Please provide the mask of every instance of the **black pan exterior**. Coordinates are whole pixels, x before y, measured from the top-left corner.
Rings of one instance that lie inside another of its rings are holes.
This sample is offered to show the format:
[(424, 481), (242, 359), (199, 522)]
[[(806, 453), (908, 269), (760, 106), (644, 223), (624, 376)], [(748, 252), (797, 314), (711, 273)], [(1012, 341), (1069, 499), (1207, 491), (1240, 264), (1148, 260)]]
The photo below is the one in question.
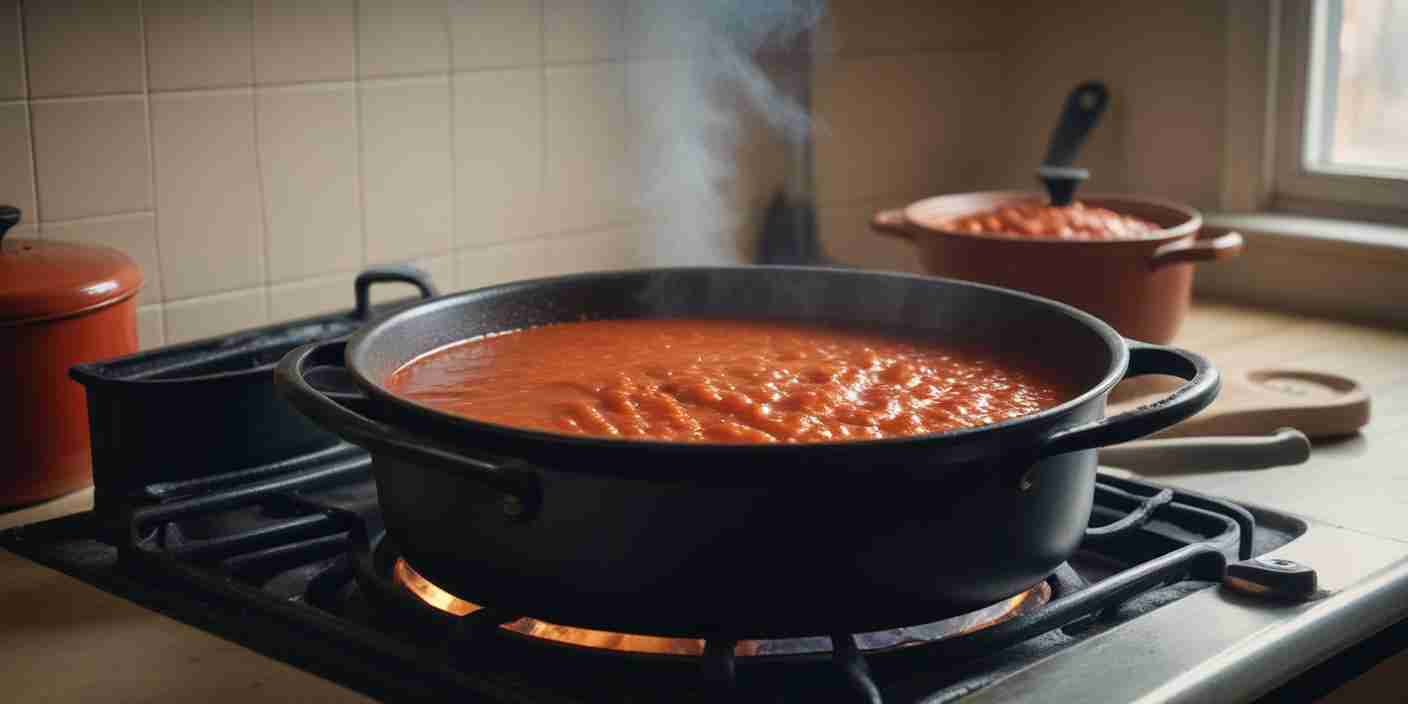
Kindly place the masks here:
[[(933, 621), (989, 605), (1034, 586), (1074, 552), (1089, 519), (1097, 463), (1092, 448), (1043, 457), (1042, 444), (1066, 430), (1102, 418), (1107, 394), (1130, 360), (1124, 341), (1100, 321), (1060, 304), (1000, 289), (939, 279), (824, 269), (741, 267), (608, 273), (506, 285), (437, 299), (367, 327), (346, 344), (345, 363), (364, 395), (351, 404), (368, 417), (354, 427), (328, 412), (303, 375), (319, 351), (306, 348), (285, 358), (278, 375), (291, 400), (333, 430), (371, 450), (387, 530), (416, 569), (437, 585), (476, 603), (565, 625), (677, 636), (779, 637), (876, 630)], [(1053, 410), (979, 429), (891, 440), (795, 445), (713, 445), (628, 441), (553, 435), (502, 427), (438, 413), (392, 396), (379, 385), (388, 373), (429, 350), (476, 335), (559, 321), (636, 317), (772, 318), (874, 324), (1047, 352), (1065, 359), (1068, 377), (1088, 391)], [(485, 460), (504, 469), (485, 473)], [(444, 449), (430, 458), (422, 446)]]
[(347, 337), (374, 315), (384, 315), (406, 306), (404, 301), (372, 307), (369, 292), (374, 285), (391, 282), (414, 285), (427, 299), (436, 293), (426, 273), (407, 266), (374, 266), (359, 273), (354, 284), (355, 309), (272, 324), (228, 335), (184, 343), (71, 367), (69, 376), (86, 388), (96, 502), (103, 511), (107, 498), (149, 493), (155, 485), (163, 491), (184, 482), (233, 473), (247, 473), (341, 445), (341, 439), (298, 412), (276, 393), (273, 368), (287, 352), (307, 342)]
[(1076, 549), (1090, 514), (1095, 470), (1093, 450), (1042, 460), (1039, 479), (1027, 492), (1014, 488), (1009, 467), (974, 467), (945, 481), (817, 481), (761, 487), (702, 486), (692, 482), (656, 483), (583, 472), (537, 471), (544, 498), (538, 515), (522, 522), (504, 515), (502, 495), (450, 473), (372, 451), (386, 526), (417, 570), (437, 585), (476, 603), (561, 624), (624, 632), (684, 636), (782, 637), (868, 631), (929, 622), (978, 609), (1028, 589), (1056, 569)]
[(85, 387), (91, 440), (94, 482), (99, 505), (109, 498), (143, 493), (152, 485), (176, 483), (255, 468), (339, 445), (342, 439), (314, 423), (283, 400), (276, 391), (272, 369), (286, 352), (310, 341), (350, 335), (361, 322), (339, 315), (258, 328), (234, 338), (203, 340), (72, 367), (70, 376)]

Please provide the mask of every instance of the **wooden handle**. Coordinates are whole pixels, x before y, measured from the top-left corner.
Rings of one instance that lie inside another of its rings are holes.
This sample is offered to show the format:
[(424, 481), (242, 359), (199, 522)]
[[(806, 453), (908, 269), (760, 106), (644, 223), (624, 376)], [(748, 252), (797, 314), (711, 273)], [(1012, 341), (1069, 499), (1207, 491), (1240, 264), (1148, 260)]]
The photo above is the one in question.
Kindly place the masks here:
[(1238, 232), (1229, 232), (1210, 238), (1193, 238), (1171, 242), (1156, 249), (1151, 258), (1151, 265), (1156, 268), (1178, 263), (1210, 261), (1231, 258), (1241, 253), (1245, 246), (1244, 238)]
[(902, 209), (892, 209), (878, 212), (872, 217), (871, 224), (872, 229), (878, 233), (912, 240), (914, 234)]
[[(1292, 427), (1315, 439), (1353, 435), (1370, 420), (1370, 396), (1358, 383), (1342, 376), (1316, 371), (1285, 369), (1260, 369), (1248, 371), (1226, 370), (1221, 396), (1205, 411), (1152, 437), (1182, 437), (1198, 435), (1258, 435), (1274, 433), (1280, 428)], [(1152, 380), (1139, 384), (1130, 384), (1126, 389), (1118, 389), (1108, 411), (1112, 413), (1146, 403), (1163, 395), (1172, 381)]]
[(1146, 476), (1252, 470), (1302, 464), (1309, 458), (1311, 446), (1307, 437), (1297, 429), (1283, 428), (1270, 435), (1240, 436), (1185, 437), (1138, 441), (1100, 449), (1098, 458), (1101, 465), (1130, 469)]

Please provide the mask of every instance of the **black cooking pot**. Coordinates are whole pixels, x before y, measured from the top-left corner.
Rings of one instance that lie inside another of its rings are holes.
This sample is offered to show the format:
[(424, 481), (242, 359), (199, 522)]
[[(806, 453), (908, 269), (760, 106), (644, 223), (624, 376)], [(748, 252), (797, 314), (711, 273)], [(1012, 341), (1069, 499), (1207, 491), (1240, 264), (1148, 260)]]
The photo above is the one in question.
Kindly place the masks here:
[[(1209, 405), (1220, 386), (1217, 374), (1201, 357), (1181, 350), (1125, 341), (1097, 318), (1059, 303), (995, 287), (925, 277), (814, 268), (739, 267), (598, 273), (509, 284), (438, 298), (368, 326), (346, 342), (304, 346), (286, 355), (276, 371), (277, 384), (295, 406), (326, 428), (371, 451), (387, 532), (422, 576), (466, 600), (564, 625), (681, 637), (785, 637), (837, 632), (863, 632), (933, 621), (989, 605), (1032, 587), (1071, 555), (1089, 521), (1098, 447), (1130, 440), (1169, 426)], [(979, 428), (895, 439), (788, 445), (727, 445), (620, 440), (552, 434), (479, 422), (439, 412), (392, 395), (381, 385), (391, 372), (426, 352), (473, 336), (562, 321), (664, 317), (762, 318), (872, 324), (1005, 348), (1038, 349), (1084, 391), (1051, 410)], [(1107, 393), (1122, 377), (1150, 373), (1177, 375), (1189, 381), (1156, 405), (1103, 419)]]
[[(412, 266), (374, 266), (358, 274), (353, 285), (354, 309), (276, 324), (231, 334), (71, 367), (69, 375), (85, 388), (91, 440), (95, 501), (101, 511), (108, 499), (149, 492), (164, 496), (182, 492), (189, 483), (203, 484), (216, 475), (239, 474), (244, 480), (280, 470), (290, 458), (332, 449), (342, 442), (281, 400), (275, 391), (272, 371), (276, 363), (292, 349), (313, 341), (345, 338), (370, 320), (404, 304), (371, 305), (371, 288), (388, 283), (415, 285), (424, 299), (437, 295), (429, 275)], [(190, 422), (196, 411), (201, 414), (201, 423)]]

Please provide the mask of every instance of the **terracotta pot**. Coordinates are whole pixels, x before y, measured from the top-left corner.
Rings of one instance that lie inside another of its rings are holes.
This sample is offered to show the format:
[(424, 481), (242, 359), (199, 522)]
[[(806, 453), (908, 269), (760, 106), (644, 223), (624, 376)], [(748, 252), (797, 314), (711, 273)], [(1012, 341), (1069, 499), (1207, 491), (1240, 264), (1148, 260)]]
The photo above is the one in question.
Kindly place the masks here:
[[(114, 249), (45, 240), (12, 238), (0, 240), (0, 508), (34, 503), (91, 485), (89, 437), (84, 388), (68, 377), (71, 365), (132, 353), (138, 347), (134, 296), (142, 284), (142, 275), (131, 259)], [(20, 218), (17, 209), (0, 207), (0, 237)]]
[(1201, 215), (1197, 210), (1175, 203), (1133, 196), (1096, 194), (1080, 196), (1079, 201), (1157, 223), (1162, 229), (1156, 236), (1134, 240), (1071, 241), (1002, 234), (971, 234), (944, 229), (955, 218), (1023, 201), (1046, 201), (1043, 194), (1017, 191), (991, 191), (940, 196), (921, 200), (902, 209), (879, 212), (871, 222), (877, 232), (910, 240), (918, 248), (924, 270), (933, 275), (985, 283), (1026, 291), (1073, 305), (1102, 318), (1125, 337), (1161, 344), (1173, 339), (1190, 306), (1194, 263), (1236, 256), (1244, 247), (1242, 237), (1234, 232), (1200, 239)]

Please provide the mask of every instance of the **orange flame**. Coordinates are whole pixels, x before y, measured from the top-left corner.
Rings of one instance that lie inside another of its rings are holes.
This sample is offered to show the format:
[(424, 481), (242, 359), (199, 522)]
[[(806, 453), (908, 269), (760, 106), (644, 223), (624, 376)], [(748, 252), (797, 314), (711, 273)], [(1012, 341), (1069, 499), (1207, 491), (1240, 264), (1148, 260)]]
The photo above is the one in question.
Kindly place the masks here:
[[(704, 641), (699, 639), (685, 639), (617, 633), (580, 628), (561, 626), (529, 618), (522, 618), (502, 626), (511, 630), (530, 636), (578, 646), (630, 652), (684, 655), (701, 655), (704, 651)], [(394, 568), (394, 577), (428, 604), (442, 611), (461, 616), (480, 610), (481, 606), (461, 599), (441, 589), (420, 575), (403, 559), (397, 559)], [(739, 655), (745, 655), (757, 649), (740, 642)]]
[[(619, 633), (558, 625), (529, 618), (520, 618), (501, 627), (529, 636), (577, 646), (626, 652), (702, 656), (705, 642), (700, 639), (676, 638)], [(455, 596), (432, 583), (417, 572), (403, 559), (398, 558), (393, 567), (393, 577), (432, 607), (457, 616), (464, 616), (484, 608)], [(1050, 594), (1043, 585), (1012, 597), (998, 605), (983, 610), (980, 617), (970, 623), (966, 616), (953, 619), (955, 627), (952, 635), (968, 633), (1002, 622), (1017, 614), (1027, 599), (1035, 597), (1043, 604)], [(740, 641), (735, 650), (737, 656), (746, 656), (758, 654), (761, 641)]]

